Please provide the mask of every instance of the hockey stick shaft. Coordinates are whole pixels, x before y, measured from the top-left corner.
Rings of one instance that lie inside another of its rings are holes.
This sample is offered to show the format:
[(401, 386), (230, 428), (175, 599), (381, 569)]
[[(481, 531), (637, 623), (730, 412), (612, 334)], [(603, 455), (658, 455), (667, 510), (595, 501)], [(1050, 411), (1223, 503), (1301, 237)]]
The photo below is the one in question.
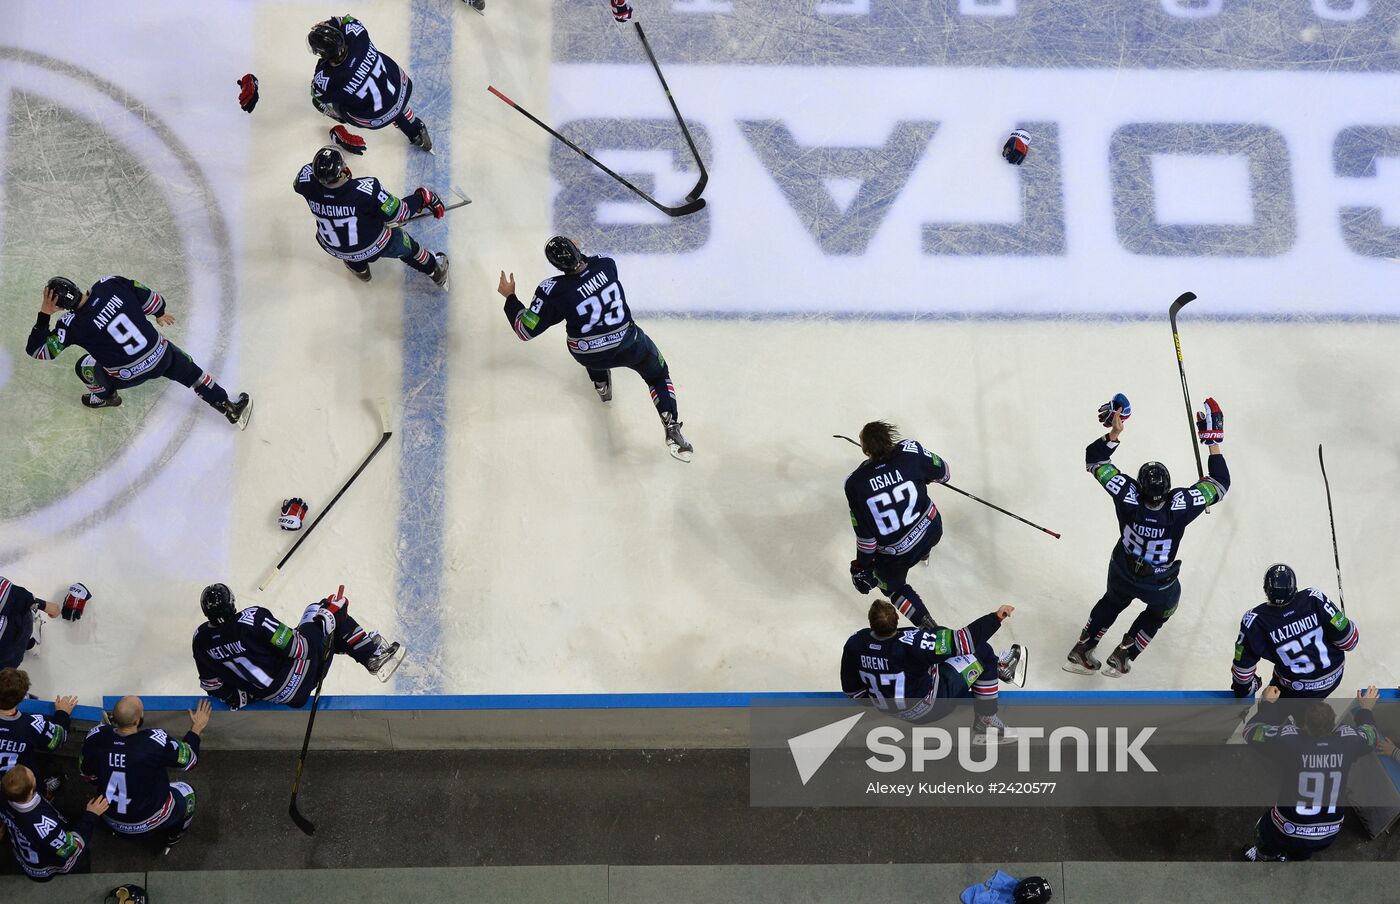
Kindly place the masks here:
[(676, 207), (669, 207), (662, 204), (611, 169), (560, 133), (509, 98), (493, 86), (489, 86), (487, 90), (559, 141), (654, 207), (672, 217), (677, 217), (696, 212), (705, 206), (705, 200), (698, 198)]
[(1330, 489), (1330, 483), (1327, 476), (1322, 444), (1319, 444), (1318, 449), (1319, 464), (1324, 482), (1334, 554), (1334, 563), (1336, 568), (1339, 599), (1339, 605), (1345, 614), (1344, 592), (1342, 582), (1342, 572), (1340, 564), (1339, 549), (1335, 525), (1334, 511)]
[(377, 443), (355, 471), (313, 521), (300, 535), (291, 547), (258, 586), (259, 591), (265, 590), (290, 559), (358, 478), (392, 437), (393, 433), (386, 423), (385, 429)]
[[(289, 816), (301, 831), (310, 836), (315, 834), (316, 826), (300, 812), (297, 803), (301, 778), (309, 749), (309, 745), (320, 700), (324, 681), (329, 670), (326, 666), (327, 661), (333, 652), (334, 636), (327, 637), (321, 659), (321, 673), (316, 686), (302, 747), (297, 762), (289, 806)], [(337, 596), (343, 596), (344, 587), (342, 584)]]
[(1179, 373), (1188, 422), (1188, 430), (1198, 470), (1198, 477), (1204, 480), (1205, 472), (1199, 448), (1196, 441), (1195, 423), (1184, 366), (1184, 361), (1177, 323), (1177, 315), (1182, 308), (1197, 297), (1194, 293), (1186, 292), (1177, 298), (1172, 304), (1169, 310), (1169, 316), (1176, 354), (1178, 362)]
[[(1057, 539), (1061, 538), (1061, 534), (1044, 527), (949, 483), (942, 483), (944, 487), (982, 504), (1027, 525), (1035, 528)], [(842, 439), (859, 447), (860, 445), (857, 441), (849, 437), (837, 434), (832, 437)]]
[(700, 197), (708, 182), (708, 173), (696, 145), (652, 50), (639, 20), (634, 20), (634, 26), (645, 52), (655, 71), (700, 173), (700, 177), (694, 187), (687, 195), (687, 200), (694, 200)]

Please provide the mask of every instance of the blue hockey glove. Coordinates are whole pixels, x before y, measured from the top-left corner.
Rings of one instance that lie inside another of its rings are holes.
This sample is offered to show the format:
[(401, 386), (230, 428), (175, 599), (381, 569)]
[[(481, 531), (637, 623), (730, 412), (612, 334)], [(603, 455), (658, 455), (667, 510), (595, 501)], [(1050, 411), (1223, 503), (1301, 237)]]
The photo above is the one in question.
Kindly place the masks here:
[(1212, 446), (1223, 442), (1224, 430), (1224, 417), (1221, 408), (1213, 398), (1208, 397), (1205, 401), (1205, 412), (1196, 412), (1196, 424), (1199, 441), (1205, 446)]
[(852, 582), (856, 590), (863, 595), (867, 594), (878, 585), (878, 580), (872, 572), (862, 566), (857, 559), (850, 562), (850, 574)]
[(1098, 410), (1098, 418), (1101, 425), (1107, 427), (1112, 425), (1112, 415), (1115, 411), (1120, 414), (1122, 420), (1126, 422), (1131, 416), (1131, 405), (1127, 396), (1121, 392), (1114, 395), (1111, 401), (1100, 406)]

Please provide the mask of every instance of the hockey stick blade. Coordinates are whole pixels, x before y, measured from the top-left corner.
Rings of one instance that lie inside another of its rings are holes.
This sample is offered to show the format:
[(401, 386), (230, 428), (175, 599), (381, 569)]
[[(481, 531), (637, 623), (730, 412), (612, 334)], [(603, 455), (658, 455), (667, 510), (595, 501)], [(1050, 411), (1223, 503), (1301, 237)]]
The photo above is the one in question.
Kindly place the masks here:
[(289, 560), (369, 465), (392, 437), (393, 433), (390, 409), (387, 400), (380, 398), (374, 402), (380, 420), (382, 432), (380, 438), (359, 466), (312, 522), (305, 527), (291, 547), (258, 585), (258, 591), (265, 591)]
[(1192, 301), (1196, 300), (1197, 296), (1193, 292), (1187, 291), (1179, 296), (1171, 305), (1169, 311), (1169, 315), (1174, 323), (1176, 316), (1180, 310)]
[(647, 194), (556, 130), (505, 95), (492, 85), (488, 85), (488, 91), (560, 142), (658, 210), (672, 217), (680, 217), (694, 213), (706, 206), (703, 198), (698, 198), (678, 206), (666, 206)]
[(680, 112), (676, 101), (662, 72), (639, 20), (634, 20), (635, 30), (662, 86), (700, 174), (697, 183), (686, 196), (686, 201), (695, 201), (700, 197), (708, 183), (708, 173), (700, 154), (686, 123)]
[(315, 824), (308, 820), (299, 810), (294, 796), (289, 805), (289, 816), (297, 827), (305, 834), (309, 836), (314, 836), (316, 831)]
[[(468, 205), (473, 202), (458, 190), (457, 193), (463, 200), (444, 206), (444, 215), (449, 212)], [(431, 216), (431, 211), (425, 208), (402, 222), (406, 223), (413, 222)]]

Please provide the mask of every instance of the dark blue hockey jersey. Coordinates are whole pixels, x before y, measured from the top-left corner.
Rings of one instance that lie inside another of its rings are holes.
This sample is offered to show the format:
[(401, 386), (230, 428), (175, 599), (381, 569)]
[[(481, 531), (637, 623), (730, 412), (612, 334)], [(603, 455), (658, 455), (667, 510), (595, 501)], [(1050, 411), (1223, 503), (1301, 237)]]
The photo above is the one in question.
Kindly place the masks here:
[(1246, 742), (1264, 754), (1278, 771), (1278, 803), (1269, 814), (1276, 828), (1285, 836), (1307, 841), (1327, 841), (1337, 834), (1343, 823), (1342, 796), (1348, 773), (1355, 762), (1373, 751), (1379, 739), (1372, 713), (1364, 709), (1355, 710), (1356, 725), (1341, 724), (1328, 737), (1312, 737), (1294, 724), (1273, 724), (1284, 720), (1284, 711), (1278, 703), (1261, 702), (1245, 731)]
[(323, 59), (317, 63), (311, 86), (313, 98), (323, 105), (330, 105), (341, 120), (368, 128), (382, 128), (403, 113), (411, 92), (411, 81), (395, 61), (374, 46), (364, 25), (349, 15), (328, 21), (340, 27), (346, 38), (347, 55), (341, 63), (332, 65)]
[(96, 815), (85, 811), (77, 826), (71, 826), (54, 806), (35, 793), (29, 802), (22, 804), (0, 799), (0, 820), (17, 861), (29, 878), (43, 880), (68, 872), (76, 865), (90, 842), (96, 823)]
[(65, 311), (58, 317), (57, 325), (49, 330), (49, 315), (41, 314), (28, 339), (26, 351), (29, 356), (41, 360), (54, 360), (67, 346), (81, 346), (110, 376), (123, 380), (134, 379), (156, 367), (167, 352), (168, 342), (147, 318), (165, 315), (165, 302), (160, 294), (139, 282), (120, 276), (106, 276), (92, 285), (87, 301), (75, 311)]
[(913, 439), (901, 441), (894, 454), (880, 461), (868, 460), (855, 469), (846, 480), (845, 490), (857, 543), (857, 560), (867, 567), (872, 563), (874, 555), (901, 556), (916, 548), (931, 528), (937, 510), (927, 490), (927, 484), (934, 482), (946, 483), (950, 478), (950, 469), (946, 462)]
[(71, 725), (70, 714), (58, 710), (52, 718), (37, 714), (18, 713), (14, 715), (0, 715), (0, 775), (18, 764), (35, 770), (39, 754), (56, 752), (63, 744)]
[(33, 626), (35, 598), (28, 590), (0, 576), (0, 667), (19, 667), (33, 632)]
[(84, 779), (92, 783), (112, 803), (104, 818), (131, 834), (159, 825), (168, 818), (175, 804), (167, 770), (173, 768), (188, 772), (197, 765), (200, 736), (191, 730), (178, 740), (159, 729), (140, 729), (130, 735), (120, 735), (112, 725), (98, 725), (89, 731), (80, 753), (79, 770)]
[(194, 634), (193, 651), (203, 691), (236, 709), (254, 699), (283, 704), (293, 698), (309, 671), (308, 646), (302, 635), (281, 622), (268, 610), (262, 607), (250, 607), (241, 611), (237, 619), (221, 625), (202, 624)]
[(351, 178), (338, 187), (325, 187), (315, 178), (311, 164), (307, 164), (300, 171), (294, 182), (294, 190), (305, 199), (316, 220), (318, 242), (327, 253), (342, 260), (357, 262), (366, 261), (383, 251), (390, 241), (392, 228), (406, 221), (423, 207), (421, 198), (415, 194), (403, 201), (387, 191), (375, 177)]
[(1171, 489), (1162, 505), (1154, 511), (1143, 502), (1137, 481), (1117, 468), (1109, 459), (1119, 444), (1100, 437), (1086, 447), (1086, 467), (1113, 498), (1121, 535), (1113, 553), (1136, 578), (1166, 580), (1174, 577), (1177, 569), (1174, 565), (1186, 527), (1225, 495), (1230, 485), (1230, 475), (1223, 455), (1209, 455), (1209, 476), (1188, 487)]
[(1283, 607), (1262, 603), (1243, 615), (1232, 668), (1232, 688), (1238, 696), (1246, 696), (1252, 688), (1258, 662), (1263, 659), (1273, 663), (1273, 682), (1283, 688), (1303, 692), (1332, 691), (1342, 679), (1346, 653), (1355, 648), (1359, 639), (1358, 628), (1319, 589), (1307, 588), (1300, 591)]
[[(989, 639), (999, 628), (1000, 622), (995, 613), (989, 613), (962, 629), (939, 628), (931, 632), (913, 628), (898, 630), (893, 637), (880, 640), (869, 627), (856, 632), (846, 641), (841, 658), (842, 692), (853, 698), (868, 698), (878, 708), (904, 719), (915, 720), (930, 711), (939, 692), (939, 666), (947, 661), (956, 667), (970, 688), (983, 669), (975, 657), (975, 645)], [(953, 692), (942, 696), (959, 696)]]
[(602, 256), (586, 256), (584, 269), (576, 274), (564, 274), (544, 280), (538, 287), (528, 308), (513, 296), (507, 297), (504, 313), (522, 341), (528, 341), (559, 322), (565, 323), (567, 345), (571, 353), (585, 361), (588, 355), (624, 349), (635, 339), (633, 319), (618, 277), (615, 260)]

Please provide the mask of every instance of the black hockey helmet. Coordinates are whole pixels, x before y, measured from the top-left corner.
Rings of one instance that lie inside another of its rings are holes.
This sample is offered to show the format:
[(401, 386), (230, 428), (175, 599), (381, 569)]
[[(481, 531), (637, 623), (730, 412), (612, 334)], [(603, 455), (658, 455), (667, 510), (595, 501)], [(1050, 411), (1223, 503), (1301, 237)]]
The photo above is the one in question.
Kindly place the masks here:
[(545, 247), (545, 256), (551, 265), (565, 273), (571, 273), (578, 269), (583, 260), (583, 255), (576, 243), (566, 236), (556, 235), (548, 240)]
[(228, 586), (222, 583), (216, 583), (207, 586), (201, 593), (200, 603), (203, 613), (210, 624), (221, 624), (234, 620), (237, 615), (234, 594)]
[(1275, 606), (1285, 606), (1297, 592), (1297, 584), (1295, 572), (1291, 567), (1283, 563), (1275, 563), (1268, 568), (1264, 578), (1263, 587), (1269, 604)]
[(327, 187), (335, 187), (351, 175), (340, 150), (332, 146), (323, 146), (316, 154), (312, 161), (313, 174), (319, 183)]
[(1171, 477), (1167, 468), (1162, 462), (1150, 461), (1142, 465), (1137, 476), (1137, 481), (1146, 502), (1153, 505), (1160, 503), (1171, 490)]
[(1013, 893), (1013, 901), (1017, 904), (1044, 904), (1051, 901), (1053, 897), (1053, 891), (1051, 885), (1044, 877), (1032, 876), (1021, 880), (1015, 887)]
[(318, 23), (308, 32), (307, 41), (308, 47), (313, 54), (332, 64), (337, 64), (343, 61), (348, 52), (345, 35), (339, 23), (333, 18)]
[(61, 276), (57, 276), (50, 279), (45, 288), (56, 296), (56, 305), (63, 310), (76, 310), (81, 303), (83, 292), (72, 280)]

